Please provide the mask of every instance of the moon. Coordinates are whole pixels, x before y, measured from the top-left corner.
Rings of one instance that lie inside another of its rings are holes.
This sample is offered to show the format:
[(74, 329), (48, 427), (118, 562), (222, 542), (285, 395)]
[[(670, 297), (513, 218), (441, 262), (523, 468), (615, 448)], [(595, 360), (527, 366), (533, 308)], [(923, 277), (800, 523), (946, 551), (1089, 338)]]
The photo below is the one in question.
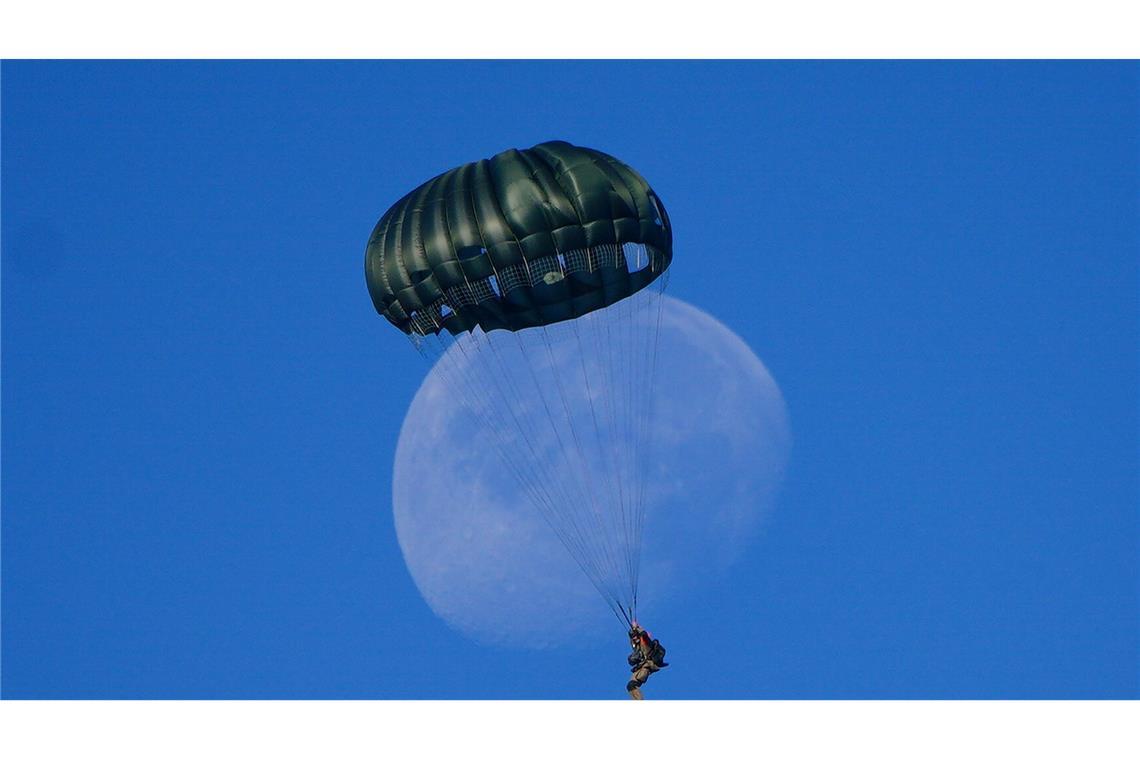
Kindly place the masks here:
[[(398, 541), (413, 581), (432, 611), (455, 630), (480, 643), (529, 648), (587, 643), (613, 633), (614, 615), (512, 473), (508, 471), (478, 416), (457, 402), (445, 368), (454, 345), (426, 377), (409, 407), (398, 440), (393, 472), (393, 512)], [(738, 335), (709, 314), (677, 298), (662, 295), (651, 427), (652, 467), (647, 467), (639, 601), (640, 617), (691, 601), (694, 593), (723, 579), (754, 539), (771, 507), (788, 458), (791, 438), (785, 404), (777, 384), (759, 358)], [(580, 478), (572, 467), (542, 471), (554, 491), (572, 492)], [(519, 415), (545, 414), (532, 399), (516, 399), (512, 408)], [(549, 449), (550, 441), (515, 441), (507, 445)], [(590, 372), (602, 372), (605, 356), (590, 356)]]

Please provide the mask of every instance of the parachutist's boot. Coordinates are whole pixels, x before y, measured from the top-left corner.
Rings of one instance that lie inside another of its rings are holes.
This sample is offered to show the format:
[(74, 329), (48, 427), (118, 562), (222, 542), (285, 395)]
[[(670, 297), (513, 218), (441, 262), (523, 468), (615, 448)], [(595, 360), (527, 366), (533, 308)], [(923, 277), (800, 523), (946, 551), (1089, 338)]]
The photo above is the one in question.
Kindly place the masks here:
[(640, 688), (634, 688), (629, 690), (629, 694), (632, 699), (637, 700), (642, 700), (645, 698), (640, 690)]

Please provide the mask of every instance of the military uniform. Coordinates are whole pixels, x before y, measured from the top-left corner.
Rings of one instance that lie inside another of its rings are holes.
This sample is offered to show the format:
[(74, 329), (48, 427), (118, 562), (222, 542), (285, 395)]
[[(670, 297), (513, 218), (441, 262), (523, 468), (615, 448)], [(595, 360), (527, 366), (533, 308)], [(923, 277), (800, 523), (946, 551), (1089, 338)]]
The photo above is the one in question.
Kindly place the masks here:
[(627, 690), (632, 698), (636, 700), (644, 699), (639, 688), (646, 683), (651, 674), (660, 670), (666, 663), (662, 662), (658, 664), (654, 658), (654, 646), (657, 642), (649, 640), (647, 635), (642, 632), (635, 636), (631, 636), (631, 646), (633, 650), (627, 658), (630, 666), (632, 675), (631, 679), (627, 684)]

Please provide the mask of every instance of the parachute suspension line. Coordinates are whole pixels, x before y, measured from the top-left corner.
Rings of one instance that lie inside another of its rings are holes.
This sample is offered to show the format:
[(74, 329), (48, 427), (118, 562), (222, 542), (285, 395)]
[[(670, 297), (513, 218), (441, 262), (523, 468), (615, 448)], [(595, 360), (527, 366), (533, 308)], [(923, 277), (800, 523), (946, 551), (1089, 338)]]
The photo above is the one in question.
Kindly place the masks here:
[[(583, 478), (591, 490), (593, 478), (589, 476), (586, 466), (589, 454), (575, 424), (575, 417), (570, 410), (569, 398), (567, 387), (562, 378), (562, 372), (557, 366), (557, 361), (551, 339), (545, 326), (539, 328), (551, 367), (555, 387), (559, 396), (570, 433), (584, 470)], [(594, 527), (595, 540), (591, 543), (596, 546), (611, 580), (618, 577), (618, 564), (608, 533), (602, 520), (602, 513), (605, 509), (600, 499), (595, 499), (584, 510), (585, 515)], [(617, 599), (619, 595), (616, 590), (610, 588), (610, 595)], [(602, 488), (603, 495), (611, 490)]]
[[(641, 303), (644, 299), (643, 291), (630, 296), (625, 321), (628, 345), (625, 383), (627, 412), (625, 416), (626, 428), (625, 433), (628, 447), (627, 458), (629, 481), (632, 485), (630, 499), (630, 517), (627, 529), (627, 543), (629, 547), (631, 609), (635, 618), (638, 592), (636, 570), (634, 566), (636, 549), (635, 545), (634, 526), (639, 518), (641, 485), (638, 476), (641, 461), (645, 455), (643, 442), (639, 433), (642, 412), (647, 399), (639, 394), (641, 369), (639, 331)], [(639, 259), (643, 250), (637, 250)]]
[[(629, 378), (631, 407), (637, 411), (630, 414), (631, 434), (634, 449), (632, 466), (634, 470), (633, 479), (637, 487), (634, 497), (631, 550), (633, 608), (636, 615), (638, 596), (640, 538), (636, 530), (644, 511), (644, 473), (649, 453), (646, 441), (646, 418), (652, 401), (645, 375), (648, 363), (644, 346), (649, 344), (646, 321), (643, 313), (649, 306), (653, 288), (653, 284), (633, 296), (637, 301), (631, 320), (631, 360), (634, 365)], [(646, 252), (643, 247), (638, 253), (639, 259)]]
[[(668, 284), (669, 270), (664, 270), (650, 287), (646, 288), (656, 305), (656, 313), (653, 319), (651, 344), (652, 348), (650, 353), (646, 392), (648, 403), (645, 417), (644, 434), (647, 441), (647, 449), (643, 464), (643, 473), (639, 481), (641, 490), (639, 498), (642, 504), (640, 509), (635, 541), (636, 547), (634, 567), (638, 579), (640, 573), (641, 551), (641, 541), (646, 517), (645, 498), (645, 490), (653, 471), (652, 452), (653, 448), (651, 444), (656, 407), (657, 362), (662, 316), (665, 299), (664, 294)], [(636, 608), (636, 597), (633, 606)]]
[[(640, 563), (640, 538), (645, 519), (644, 481), (635, 475), (648, 469), (650, 459), (645, 446), (649, 424), (648, 417), (654, 395), (648, 377), (651, 371), (650, 355), (656, 337), (649, 328), (659, 324), (648, 318), (654, 305), (660, 305), (657, 288), (652, 285), (606, 308), (589, 313), (570, 323), (579, 346), (579, 356), (586, 355), (581, 346), (585, 331), (605, 374), (601, 393), (596, 394), (597, 382), (591, 388), (588, 370), (583, 366), (583, 385), (587, 386), (591, 415), (600, 449), (599, 473), (611, 486), (607, 492), (613, 495), (616, 484), (619, 500), (608, 516), (614, 526), (613, 538), (618, 540), (625, 567), (626, 597), (630, 618), (636, 617)], [(605, 263), (629, 268), (629, 255), (623, 247), (590, 251), (590, 269), (595, 270), (600, 257), (605, 256)], [(593, 404), (594, 395), (600, 395), (607, 413), (599, 423), (599, 408)], [(639, 255), (646, 254), (646, 265), (655, 265), (644, 246), (632, 249)], [(600, 537), (607, 550), (612, 544), (609, 532), (603, 532)], [(641, 269), (640, 257), (633, 268)]]
[[(654, 468), (651, 452), (658, 344), (667, 272), (661, 272), (656, 281), (625, 298), (576, 318), (526, 329), (487, 332), (478, 327), (454, 337), (442, 327), (442, 311), (428, 307), (420, 313), (428, 319), (409, 338), (425, 360), (437, 362), (442, 379), (496, 441), (498, 456), (591, 584), (622, 623), (631, 625), (637, 614), (643, 533), (647, 517), (647, 475)], [(585, 250), (586, 266), (593, 273), (604, 267), (640, 272), (644, 255), (650, 268), (659, 263), (644, 246), (603, 245)], [(466, 296), (477, 301), (470, 283), (464, 283)], [(528, 265), (525, 281), (535, 282)], [(436, 331), (425, 330), (429, 319)]]
[[(624, 499), (621, 528), (624, 541), (629, 604), (632, 616), (636, 617), (637, 582), (634, 566), (636, 543), (634, 527), (638, 519), (636, 466), (641, 457), (641, 448), (634, 432), (644, 398), (637, 395), (637, 357), (640, 352), (634, 298), (639, 300), (643, 293), (636, 293), (612, 306), (612, 319), (607, 322), (607, 366), (611, 395), (617, 412), (610, 415), (614, 465), (619, 479), (630, 486), (621, 493)], [(623, 247), (621, 252), (625, 265), (629, 268), (629, 256)], [(616, 326), (609, 325), (609, 321), (616, 321)]]
[[(637, 563), (640, 552), (640, 535), (636, 527), (642, 522), (644, 509), (643, 482), (639, 475), (644, 469), (646, 454), (643, 431), (648, 404), (651, 400), (646, 382), (642, 379), (647, 363), (643, 358), (645, 352), (643, 348), (649, 341), (648, 331), (641, 316), (644, 302), (652, 295), (654, 289), (651, 284), (619, 302), (618, 329), (621, 350), (613, 357), (612, 366), (619, 376), (615, 385), (619, 400), (623, 425), (621, 431), (614, 429), (622, 448), (621, 463), (628, 488), (625, 532), (628, 562), (629, 597), (631, 613), (636, 619), (639, 575)], [(645, 245), (630, 244), (621, 246), (621, 254), (628, 272), (639, 271), (653, 262)]]
[[(579, 477), (578, 482), (578, 492), (571, 495), (563, 490), (563, 504), (567, 509), (567, 515), (573, 529), (577, 535), (584, 555), (589, 555), (587, 548), (592, 545), (586, 538), (583, 527), (579, 523), (575, 506), (584, 500), (578, 497), (586, 496), (593, 505), (596, 501), (592, 480), (587, 471), (584, 458), (580, 448), (575, 452), (577, 456), (573, 456), (569, 450), (559, 427), (555, 422), (556, 418), (543, 390), (543, 384), (539, 381), (533, 362), (527, 361), (526, 364), (536, 391), (546, 413), (546, 418), (557, 441), (564, 465), (578, 464)], [(524, 353), (522, 338), (519, 333), (514, 332), (515, 339), (518, 344), (520, 353)], [(566, 400), (560, 396), (564, 409)], [(553, 353), (551, 359), (551, 367), (554, 368)], [(554, 479), (560, 483), (564, 483), (564, 479)], [(556, 369), (554, 375), (557, 380)], [(597, 569), (601, 569), (600, 562)]]
[[(603, 540), (601, 558), (607, 567), (612, 568), (616, 567), (613, 553), (608, 542)], [(584, 458), (585, 452), (576, 434), (573, 423), (573, 415), (567, 413), (567, 423), (578, 449), (579, 458)], [(553, 359), (550, 366), (551, 373), (554, 377), (565, 408), (567, 402), (559, 379), (560, 375)], [(530, 267), (530, 262), (524, 258), (523, 265), (528, 281), (534, 284), (535, 278)], [(571, 501), (562, 502), (566, 510), (570, 515), (574, 514), (576, 502)], [(591, 511), (596, 514), (600, 508), (599, 503), (591, 498)], [(541, 395), (544, 389), (541, 384), (536, 381), (535, 391)], [(611, 596), (616, 600), (620, 597), (614, 589), (610, 589)], [(545, 341), (547, 337), (546, 325), (541, 325)], [(604, 539), (608, 538), (604, 531), (600, 534)], [(524, 364), (531, 366), (530, 362), (524, 360)], [(590, 545), (594, 542), (585, 541), (586, 545)], [(615, 572), (610, 578), (617, 577)], [(560, 262), (559, 264), (560, 271), (563, 271)], [(587, 477), (587, 482), (591, 481)]]
[[(648, 364), (645, 347), (651, 341), (648, 335), (637, 348), (639, 367), (635, 381), (640, 392), (641, 403), (636, 423), (635, 436), (637, 440), (638, 460), (638, 490), (635, 509), (633, 567), (635, 591), (634, 600), (635, 610), (638, 599), (638, 586), (640, 570), (641, 534), (639, 528), (644, 520), (645, 506), (645, 480), (647, 464), (651, 456), (650, 447), (647, 443), (649, 410), (653, 402), (653, 396), (646, 376)], [(646, 311), (651, 305), (652, 285), (642, 293)], [(636, 318), (644, 333), (648, 329), (641, 308)]]
[[(632, 613), (633, 585), (631, 539), (629, 532), (631, 483), (623, 473), (624, 460), (628, 457), (627, 447), (622, 439), (618, 423), (623, 413), (628, 417), (629, 409), (621, 390), (619, 357), (628, 353), (628, 347), (620, 343), (620, 329), (624, 313), (628, 307), (627, 298), (590, 315), (596, 317), (595, 329), (591, 330), (591, 336), (605, 375), (601, 396), (606, 411), (599, 426), (597, 411), (592, 408), (592, 416), (599, 438), (603, 440), (604, 464), (607, 473), (612, 473), (609, 481), (616, 484), (617, 509), (610, 512), (615, 540), (621, 537), (624, 565), (623, 584), (627, 589), (627, 597)], [(610, 265), (615, 269), (628, 269), (623, 247), (616, 245), (600, 246), (603, 266)], [(619, 336), (615, 338), (615, 320)], [(594, 395), (591, 388), (591, 401)]]
[[(616, 596), (603, 587), (603, 569), (595, 548), (576, 521), (572, 518), (569, 525), (558, 519), (561, 512), (556, 505), (571, 506), (578, 500), (568, 493), (564, 478), (553, 478), (558, 486), (560, 501), (549, 500), (545, 505), (538, 503), (544, 519), (559, 538), (564, 547), (598, 591), (612, 608), (617, 605)], [(563, 455), (563, 462), (568, 462), (569, 458), (560, 434), (551, 415), (542, 384), (537, 378), (532, 362), (528, 360), (521, 331), (511, 331), (515, 336), (520, 362), (528, 368), (534, 387), (547, 412), (546, 418), (550, 423)], [(471, 332), (477, 348), (482, 349), (484, 342), (494, 355), (494, 361), (490, 362), (511, 385), (511, 374), (508, 368), (513, 365), (500, 355), (496, 346), (496, 340), (490, 335), (483, 332), (483, 341), (478, 341)], [(542, 482), (541, 468), (534, 464), (539, 452), (530, 445), (532, 456), (523, 458), (531, 463), (536, 477)], [(526, 398), (513, 386), (513, 393), (504, 399), (508, 403)], [(476, 300), (465, 275), (465, 282), (469, 295)], [(496, 268), (496, 277), (502, 282), (501, 276)], [(527, 278), (532, 278), (527, 265)], [(583, 489), (578, 483), (578, 492)]]
[[(618, 486), (618, 503), (620, 515), (620, 525), (616, 525), (618, 515), (614, 515), (616, 528), (615, 535), (620, 535), (624, 541), (625, 581), (629, 589), (628, 598), (632, 606), (633, 590), (631, 541), (627, 528), (632, 504), (632, 482), (624, 472), (624, 467), (628, 457), (628, 444), (621, 434), (618, 424), (624, 417), (627, 421), (631, 410), (622, 389), (620, 357), (629, 356), (628, 345), (622, 341), (623, 333), (624, 313), (629, 307), (629, 296), (613, 305), (617, 307), (605, 320), (607, 357), (604, 363), (608, 378), (606, 392), (602, 394), (608, 409), (607, 417), (609, 437), (609, 448), (607, 459), (612, 463)], [(614, 268), (629, 269), (623, 246), (618, 244), (614, 252)], [(617, 322), (616, 330), (611, 324)], [(613, 332), (618, 332), (618, 337), (614, 337)]]
[[(555, 529), (567, 534), (572, 540), (567, 548), (570, 553), (581, 557), (580, 564), (589, 563), (600, 583), (604, 578), (604, 570), (601, 559), (597, 555), (596, 547), (591, 551), (592, 546), (577, 519), (572, 506), (581, 500), (574, 494), (567, 493), (564, 478), (552, 478), (559, 487), (561, 500), (557, 503), (562, 507), (553, 512), (548, 522), (556, 523)], [(557, 426), (549, 404), (532, 362), (527, 360), (522, 337), (519, 332), (515, 332), (517, 347), (534, 385), (534, 391), (539, 397), (546, 412), (545, 418), (549, 423), (562, 455), (562, 463), (570, 464), (572, 458), (564, 443), (563, 437)], [(501, 367), (511, 366), (498, 352), (494, 343), (489, 341), (491, 348), (496, 354), (496, 361)], [(517, 398), (525, 398), (517, 387), (513, 390)], [(602, 595), (618, 600), (610, 590)], [(578, 489), (580, 495), (583, 486), (579, 484)], [(537, 457), (537, 451), (532, 450)], [(590, 480), (586, 479), (587, 486)]]
[[(642, 306), (652, 285), (630, 297), (629, 314), (627, 321), (630, 349), (628, 353), (629, 366), (626, 384), (629, 414), (627, 414), (627, 435), (630, 442), (630, 451), (628, 456), (630, 480), (632, 484), (629, 533), (631, 588), (631, 605), (633, 613), (636, 618), (638, 591), (638, 575), (636, 565), (637, 549), (635, 527), (644, 505), (641, 499), (643, 488), (641, 476), (643, 461), (647, 454), (641, 427), (647, 405), (651, 401), (644, 391), (644, 385), (641, 378), (645, 362), (641, 361), (640, 345), (645, 339), (641, 316)], [(639, 265), (641, 255), (648, 255), (642, 245), (637, 251)]]
[[(458, 372), (454, 354), (448, 355), (442, 339), (437, 332), (434, 336), (441, 351), (440, 367), (446, 383), (453, 386), (453, 393), (461, 391), (457, 396), (464, 399), (474, 399), (478, 398), (476, 385), (467, 373)], [(520, 463), (506, 457), (505, 452), (502, 457), (509, 468), (535, 501), (541, 503), (544, 497), (527, 473), (521, 468)], [(500, 445), (507, 430), (489, 419), (489, 410), (472, 402), (466, 402), (464, 406), (481, 417), (482, 429), (492, 431), (500, 436)], [(465, 341), (457, 339), (451, 343), (464, 357), (468, 365), (472, 364), (466, 350)], [(459, 388), (455, 377), (466, 378), (467, 388)], [(502, 452), (510, 449), (501, 445), (496, 449)]]
[[(602, 429), (598, 419), (598, 411), (594, 401), (594, 389), (590, 381), (590, 373), (585, 361), (585, 350), (582, 345), (580, 331), (573, 330), (578, 349), (578, 355), (583, 374), (583, 382), (590, 411), (590, 417), (598, 447), (599, 466), (604, 476), (611, 485), (616, 484), (617, 479), (615, 474), (611, 472), (612, 457), (612, 446), (608, 446), (603, 440)], [(608, 357), (599, 350), (598, 340), (602, 329), (593, 324), (595, 357), (603, 363), (607, 363)], [(611, 548), (616, 536), (611, 536), (615, 531), (603, 528), (602, 539), (611, 553), (616, 555), (616, 551)], [(604, 309), (587, 316), (595, 315), (602, 320), (606, 319), (608, 310)], [(615, 509), (607, 509), (610, 525), (615, 521)], [(621, 579), (621, 574), (615, 562), (615, 577)], [(599, 522), (606, 524), (606, 515), (598, 515)], [(603, 388), (601, 395), (607, 397), (607, 389)], [(612, 494), (615, 490), (611, 487), (608, 492)]]
[[(607, 368), (609, 379), (607, 398), (609, 410), (608, 420), (610, 427), (612, 449), (610, 453), (619, 485), (619, 504), (621, 515), (620, 529), (624, 547), (625, 579), (628, 589), (628, 598), (632, 608), (633, 588), (631, 535), (628, 528), (633, 506), (632, 499), (632, 481), (625, 470), (629, 458), (631, 443), (624, 434), (631, 411), (625, 380), (625, 361), (630, 354), (629, 343), (625, 339), (630, 297), (616, 303), (613, 318), (606, 321)], [(623, 248), (619, 247), (623, 264), (627, 266)], [(615, 339), (611, 334), (611, 329), (618, 334)]]
[[(620, 621), (626, 618), (627, 614), (618, 600), (601, 585), (601, 580), (596, 569), (586, 567), (580, 558), (580, 552), (576, 552), (562, 529), (552, 517), (554, 509), (549, 496), (538, 487), (520, 463), (507, 456), (506, 452), (514, 449), (504, 438), (506, 431), (505, 426), (496, 423), (483, 405), (463, 404), (479, 417), (483, 428), (493, 431), (500, 440), (496, 449), (512, 474), (524, 489), (571, 556)], [(474, 391), (474, 382), (468, 378), (469, 387), (465, 390), (457, 387), (456, 376), (468, 377), (467, 373), (456, 373), (454, 354), (449, 357), (439, 334), (434, 334), (440, 353), (438, 357), (445, 384), (452, 386), (452, 393), (464, 390), (459, 398), (474, 399), (478, 396), (468, 394)], [(452, 342), (464, 357), (469, 367), (473, 365), (464, 344), (468, 342), (460, 338)], [(423, 343), (412, 340), (420, 354), (430, 361), (431, 357), (423, 348)], [(474, 349), (479, 352), (479, 341), (473, 338)], [(516, 419), (517, 428), (525, 438), (525, 432)], [(498, 377), (492, 377), (497, 383)]]
[[(469, 410), (479, 414), (483, 428), (491, 430), (498, 435), (500, 444), (496, 448), (505, 464), (529, 495), (530, 499), (549, 522), (546, 513), (553, 510), (549, 495), (542, 492), (525, 468), (517, 461), (506, 455), (506, 451), (515, 450), (504, 437), (506, 433), (505, 427), (490, 419), (488, 411), (482, 406), (471, 404), (465, 404)], [(455, 373), (454, 356), (444, 356), (441, 368), (446, 382), (454, 386), (456, 374), (468, 379), (469, 386), (459, 398), (470, 399), (478, 398), (474, 393), (474, 383), (466, 373)], [(457, 349), (464, 355), (468, 365), (477, 368), (487, 367), (485, 363), (473, 364), (466, 350), (466, 340), (458, 339), (451, 344), (458, 344)], [(616, 602), (611, 603), (604, 591), (596, 585), (595, 574), (578, 563), (582, 570), (612, 607)], [(568, 551), (574, 556), (564, 537), (558, 533), (557, 527), (552, 526)], [(434, 335), (441, 350), (446, 352), (439, 332)], [(516, 424), (521, 436), (526, 436), (521, 424)], [(479, 345), (472, 333), (475, 348), (478, 352)], [(499, 378), (491, 377), (497, 383)], [(499, 397), (504, 399), (500, 389)]]
[[(626, 615), (619, 600), (619, 595), (606, 583), (607, 569), (613, 562), (607, 544), (590, 541), (581, 524), (576, 518), (575, 505), (582, 500), (567, 497), (564, 484), (562, 502), (555, 502), (548, 496), (545, 502), (537, 502), (539, 508), (544, 507), (543, 516), (587, 577), (615, 612), (621, 610), (619, 618)], [(514, 391), (502, 395), (507, 400), (521, 400), (525, 398), (518, 390), (507, 368), (512, 365), (497, 354), (495, 339), (484, 333), (484, 340), (476, 344), (481, 348), (485, 342), (496, 355), (494, 361), (488, 361), (488, 365), (499, 370), (502, 378)], [(532, 370), (532, 378), (535, 382), (535, 389), (548, 409), (542, 385), (533, 374), (532, 362), (527, 360), (526, 353), (522, 346), (525, 337), (521, 331), (516, 331), (516, 343), (519, 347), (521, 362)], [(535, 470), (535, 475), (541, 482), (542, 474), (535, 462), (539, 452), (528, 437), (527, 444), (533, 455), (523, 457)], [(573, 416), (568, 414), (567, 422), (573, 432)], [(524, 262), (529, 280), (533, 281), (528, 265)], [(586, 477), (586, 486), (592, 488), (592, 479)], [(557, 379), (558, 375), (552, 365), (552, 371)]]
[[(580, 530), (570, 531), (564, 520), (559, 519), (562, 511), (547, 489), (541, 488), (545, 498), (535, 501), (547, 523), (559, 538), (563, 545), (602, 596), (612, 608), (621, 608), (616, 595), (605, 585), (605, 574), (601, 562), (589, 552), (590, 544)], [(499, 371), (494, 378), (499, 390), (499, 397), (505, 401), (512, 417), (522, 433), (527, 448), (522, 460), (532, 462), (539, 454), (534, 438), (526, 433), (515, 411), (514, 402), (523, 398), (507, 369), (512, 365), (501, 357), (498, 351), (495, 339), (485, 334), (482, 341), (476, 342), (481, 350), (484, 342), (489, 348), (493, 358), (482, 365)], [(540, 484), (544, 481), (537, 465), (533, 465), (534, 476)], [(504, 447), (509, 451), (517, 447)], [(509, 386), (509, 390), (504, 390), (503, 385)]]
[[(623, 477), (623, 466), (625, 459), (623, 448), (624, 441), (620, 437), (617, 425), (623, 412), (628, 418), (629, 407), (622, 404), (624, 400), (620, 392), (621, 384), (615, 374), (619, 372), (618, 356), (629, 354), (626, 346), (613, 337), (612, 323), (616, 321), (619, 331), (623, 321), (622, 312), (628, 305), (628, 297), (617, 303), (615, 313), (605, 320), (607, 356), (605, 364), (609, 379), (609, 384), (603, 396), (609, 411), (608, 417), (611, 450), (608, 459), (612, 462), (618, 485), (619, 505), (622, 521), (622, 530), (627, 520), (627, 493), (632, 484), (627, 478)], [(632, 567), (629, 554), (630, 546), (627, 538), (625, 544), (626, 569), (628, 582), (632, 584)], [(626, 266), (622, 247), (618, 246), (616, 252), (621, 257), (622, 267)]]
[[(607, 524), (608, 513), (612, 512), (612, 503), (595, 506), (592, 517), (602, 544), (611, 560), (610, 564), (611, 578), (617, 581), (621, 576), (617, 558), (618, 550), (614, 547), (610, 529)], [(579, 359), (578, 366), (574, 368), (575, 374), (580, 367), (582, 373), (581, 380), (575, 384), (578, 388), (585, 388), (585, 397), (591, 406), (591, 413), (593, 414), (593, 394), (580, 338), (580, 329), (593, 327), (597, 318), (601, 318), (601, 312), (596, 312), (584, 316), (582, 325), (571, 323)], [(608, 459), (606, 455), (606, 448), (597, 434), (596, 421), (594, 427), (594, 438), (595, 442), (593, 462), (598, 472), (599, 477), (603, 478), (606, 486), (603, 490), (608, 502), (612, 500), (614, 491), (613, 482), (607, 467)], [(602, 360), (601, 355), (595, 350), (594, 357), (596, 361)]]

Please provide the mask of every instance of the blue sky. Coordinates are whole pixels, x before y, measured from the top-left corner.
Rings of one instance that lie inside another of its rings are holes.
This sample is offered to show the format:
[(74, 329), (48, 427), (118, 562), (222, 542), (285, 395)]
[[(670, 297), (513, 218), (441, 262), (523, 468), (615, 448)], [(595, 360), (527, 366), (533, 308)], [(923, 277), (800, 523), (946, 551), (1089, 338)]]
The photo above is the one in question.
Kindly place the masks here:
[(784, 488), (766, 531), (730, 579), (660, 628), (675, 666), (651, 684), (654, 698), (1087, 698), (1140, 696), (1138, 580), (1138, 69), (1135, 63), (546, 62), (540, 63), (6, 63), (2, 66), (2, 689), (4, 697), (169, 698), (623, 698), (625, 641), (574, 652), (525, 652), (474, 645), (435, 618), (415, 590), (396, 543), (390, 508), (391, 466), (401, 420), (426, 368), (404, 338), (373, 312), (362, 279), (363, 246), (377, 217), (407, 190), (446, 168), (509, 148), (558, 138), (607, 151), (641, 170), (665, 202), (676, 230), (670, 293), (706, 310), (746, 339), (782, 386), (795, 442)]

